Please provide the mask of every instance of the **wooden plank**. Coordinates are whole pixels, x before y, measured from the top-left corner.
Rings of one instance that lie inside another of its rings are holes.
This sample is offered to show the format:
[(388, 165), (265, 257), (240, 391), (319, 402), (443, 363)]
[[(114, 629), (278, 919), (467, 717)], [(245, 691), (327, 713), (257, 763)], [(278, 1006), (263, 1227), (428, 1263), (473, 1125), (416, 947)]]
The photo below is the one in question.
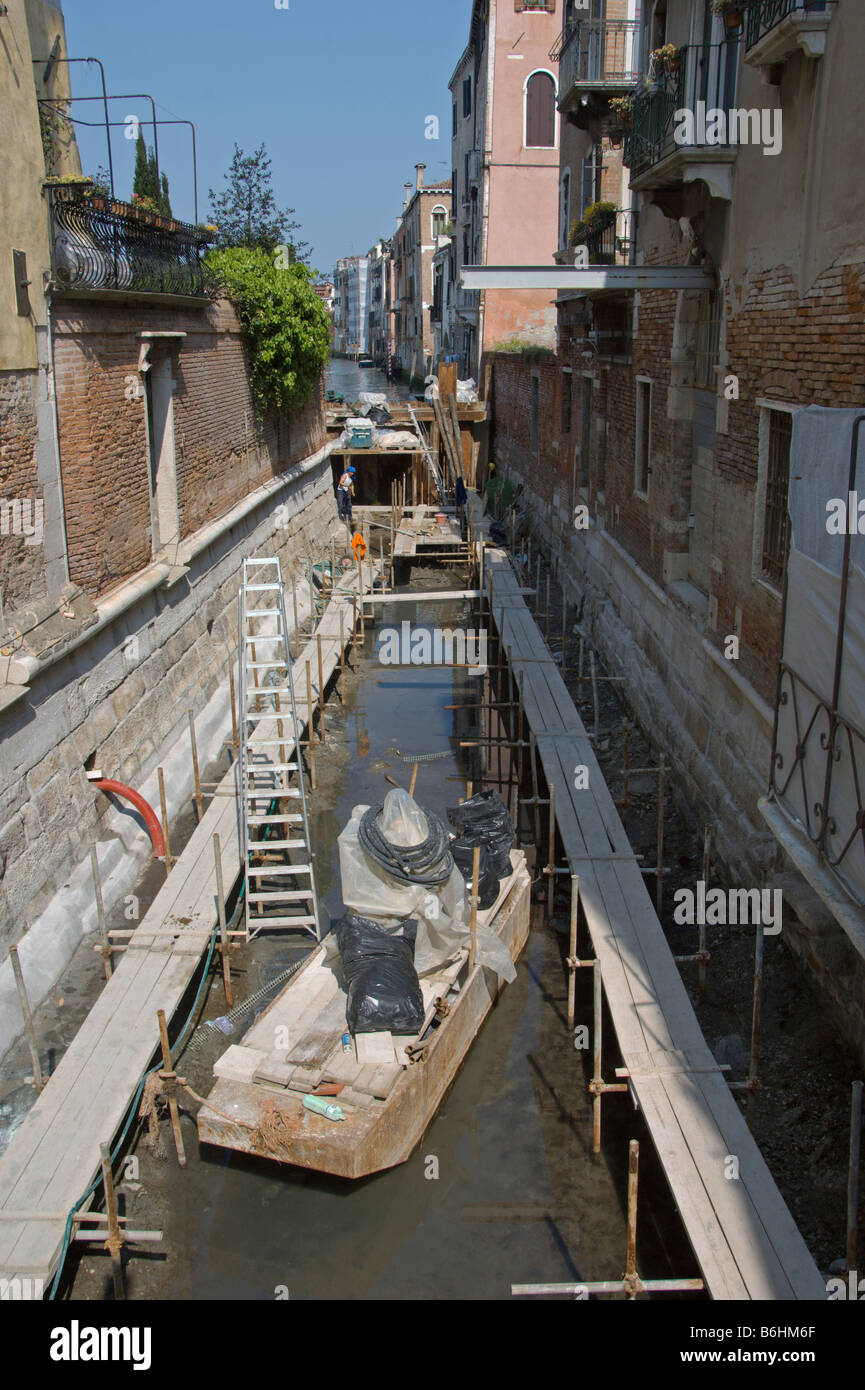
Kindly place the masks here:
[(361, 1066), (372, 1064), (378, 1066), (394, 1064), (394, 1042), (392, 1034), (389, 1030), (369, 1033), (359, 1033), (355, 1035), (355, 1043), (357, 1059)]
[(264, 1054), (258, 1050), (233, 1043), (214, 1065), (214, 1074), (229, 1080), (251, 1083), (257, 1068), (265, 1059)]
[[(536, 624), (509, 608), (505, 626), (515, 660), (525, 659), (525, 706), (530, 719), (537, 713), (538, 751), (548, 784), (555, 787), (557, 828), (567, 857), (580, 877), (580, 894), (619, 1044), (626, 1059), (639, 1059), (639, 1068), (629, 1082), (639, 1102), (710, 1291), (719, 1298), (824, 1298), (821, 1278), (704, 1039), (636, 861), (629, 857), (630, 844), (584, 729), (557, 669), (543, 658), (546, 650)], [(495, 615), (513, 602), (514, 579), (503, 555), (490, 553)], [(727, 1181), (724, 1164), (729, 1153), (740, 1158), (740, 1181)], [(576, 764), (589, 768), (589, 788), (577, 791), (573, 784)], [(550, 716), (550, 699), (564, 715), (565, 734)]]
[(333, 992), (316, 1019), (295, 1047), (291, 1049), (288, 1060), (297, 1065), (323, 1067), (334, 1048), (335, 1043), (346, 1030), (346, 1018), (347, 996), (339, 987), (334, 976)]

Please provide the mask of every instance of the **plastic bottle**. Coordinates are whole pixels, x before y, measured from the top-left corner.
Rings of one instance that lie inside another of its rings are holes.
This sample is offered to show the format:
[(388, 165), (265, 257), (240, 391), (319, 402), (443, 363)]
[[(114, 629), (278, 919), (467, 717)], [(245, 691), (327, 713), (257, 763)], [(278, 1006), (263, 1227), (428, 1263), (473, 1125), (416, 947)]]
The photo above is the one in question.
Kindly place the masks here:
[(334, 1121), (344, 1120), (345, 1116), (340, 1106), (333, 1104), (325, 1098), (308, 1094), (303, 1097), (303, 1107), (313, 1112)]
[(352, 1041), (350, 1032), (347, 1032), (342, 1035), (342, 1049), (344, 1053), (348, 1053), (352, 1051)]

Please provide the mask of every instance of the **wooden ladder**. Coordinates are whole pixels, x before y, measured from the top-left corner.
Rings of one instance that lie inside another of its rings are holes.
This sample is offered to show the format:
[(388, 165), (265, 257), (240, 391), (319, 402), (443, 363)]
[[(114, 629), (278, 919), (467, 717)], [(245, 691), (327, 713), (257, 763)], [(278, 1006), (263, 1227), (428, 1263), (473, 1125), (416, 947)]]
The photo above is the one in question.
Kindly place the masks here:
[[(278, 558), (244, 559), (239, 602), (240, 782), (245, 883), (245, 913), (247, 940), (262, 930), (300, 930), (320, 940), (320, 924), (303, 773), (281, 567)], [(307, 712), (307, 723), (311, 725), (312, 709)]]

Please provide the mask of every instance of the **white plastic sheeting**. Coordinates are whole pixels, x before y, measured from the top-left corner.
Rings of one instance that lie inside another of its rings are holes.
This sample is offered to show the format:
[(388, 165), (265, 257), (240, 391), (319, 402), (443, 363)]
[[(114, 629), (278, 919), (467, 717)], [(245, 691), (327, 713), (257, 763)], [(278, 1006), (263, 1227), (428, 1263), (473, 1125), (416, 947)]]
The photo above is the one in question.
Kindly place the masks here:
[[(372, 426), (372, 443), (369, 447), (405, 451), (420, 452), (421, 447), (416, 435), (409, 431)], [(340, 437), (336, 447), (337, 451), (344, 450), (362, 452), (363, 446), (351, 446), (351, 430), (347, 427)], [(355, 425), (356, 427), (367, 426), (371, 423), (365, 418), (347, 422), (347, 426)]]
[[(343, 902), (347, 908), (395, 930), (406, 917), (419, 920), (415, 951), (415, 966), (421, 976), (430, 972), (451, 958), (470, 942), (470, 916), (464, 879), (456, 866), (447, 882), (437, 889), (400, 883), (367, 855), (359, 841), (359, 824), (368, 807), (359, 804), (338, 839)], [(388, 820), (382, 815), (381, 832), (393, 843), (408, 845), (420, 843), (428, 834), (427, 824), (421, 808), (405, 793), (392, 792), (384, 799)], [(505, 980), (512, 981), (516, 976), (509, 950), (493, 931), (477, 928), (477, 960), (492, 969)]]
[[(788, 696), (779, 706), (777, 748), (783, 760), (773, 775), (779, 790), (789, 778), (799, 743), (805, 755), (778, 801), (816, 837), (822, 825), (814, 806), (823, 801), (827, 756), (824, 745), (828, 736), (840, 608), (845, 534), (832, 534), (827, 524), (833, 499), (847, 500), (853, 423), (860, 412), (812, 407), (794, 414), (791, 445), (789, 506), (792, 528), (783, 652), (784, 661), (800, 679), (793, 681), (785, 674), (782, 690)], [(841, 756), (833, 763), (829, 811), (834, 827), (827, 836), (826, 849), (831, 860), (837, 859), (852, 834), (854, 840), (835, 870), (855, 901), (865, 905), (865, 856), (860, 835), (855, 835), (858, 801), (855, 780), (858, 771), (863, 799), (865, 795), (865, 738), (849, 737), (842, 728), (835, 742)], [(865, 732), (865, 535), (850, 535), (850, 565), (838, 714)], [(865, 472), (862, 468), (860, 487), (865, 501)], [(863, 430), (859, 457), (865, 456), (865, 434)]]
[[(469, 379), (457, 382), (456, 400), (458, 404), (466, 404), (477, 403), (479, 399), (475, 379)], [(432, 379), (427, 385), (425, 391), (425, 400), (431, 401), (440, 395), (437, 379)]]

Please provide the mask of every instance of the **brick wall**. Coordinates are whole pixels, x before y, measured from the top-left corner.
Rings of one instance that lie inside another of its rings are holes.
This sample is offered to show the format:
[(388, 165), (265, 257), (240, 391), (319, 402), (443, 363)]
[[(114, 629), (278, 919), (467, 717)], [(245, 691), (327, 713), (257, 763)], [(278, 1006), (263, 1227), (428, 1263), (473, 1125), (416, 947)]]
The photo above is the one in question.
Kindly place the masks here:
[(727, 287), (727, 372), (738, 376), (740, 398), (729, 403), (727, 433), (718, 436), (716, 455), (716, 516), (713, 549), (717, 562), (712, 577), (712, 592), (718, 602), (718, 627), (715, 641), (734, 629), (736, 605), (742, 607), (742, 651), (739, 670), (767, 700), (773, 700), (781, 639), (781, 602), (752, 579), (752, 537), (741, 535), (739, 499), (745, 497), (752, 511), (756, 492), (760, 408), (757, 399), (793, 404), (848, 408), (865, 406), (865, 269), (861, 264), (837, 266), (822, 274), (805, 294), (800, 296), (789, 268), (779, 267), (755, 277), (745, 286)]
[(0, 503), (30, 503), (30, 510), (25, 506), (19, 514), (4, 507), (0, 529), (0, 590), (4, 612), (43, 595), (45, 590), (44, 554), (41, 544), (31, 542), (23, 532), (35, 526), (38, 515), (34, 503), (43, 500), (38, 480), (36, 454), (37, 438), (36, 398), (37, 376), (35, 372), (0, 372)]
[[(0, 951), (23, 934), (58, 893), (64, 897), (74, 867), (86, 861), (91, 843), (112, 839), (118, 833), (108, 797), (94, 789), (84, 773), (88, 758), (118, 780), (140, 790), (178, 742), (188, 771), (187, 710), (199, 714), (217, 691), (224, 690), (227, 715), (227, 672), (236, 665), (238, 588), (243, 555), (279, 555), (287, 584), (304, 584), (308, 556), (323, 555), (337, 526), (329, 460), (324, 460), (227, 532), (219, 547), (210, 547), (193, 560), (188, 574), (168, 601), (163, 590), (142, 597), (108, 628), (92, 635), (78, 650), (61, 657), (33, 680), (27, 698), (0, 712)], [(147, 856), (147, 835), (129, 822), (124, 834)], [(114, 887), (106, 883), (106, 908)]]
[(181, 539), (190, 535), (231, 508), (237, 501), (325, 443), (322, 382), (305, 409), (286, 421), (256, 420), (240, 326), (229, 302), (222, 300), (201, 309), (63, 301), (54, 308), (54, 345), (60, 445), (71, 579), (94, 598), (113, 588), (149, 563), (152, 557), (150, 484), (145, 396), (138, 394), (142, 332), (186, 334), (172, 353), (175, 380), (174, 417), (178, 506)]
[[(561, 403), (560, 366), (556, 356), (543, 357), (534, 363), (521, 354), (492, 352), (485, 355), (482, 367), (482, 377), (487, 365), (491, 366), (492, 417), (493, 421), (490, 454), (499, 474), (513, 470), (546, 500), (551, 502), (554, 489), (569, 481), (560, 432)], [(538, 380), (538, 449), (532, 450), (533, 378)]]

